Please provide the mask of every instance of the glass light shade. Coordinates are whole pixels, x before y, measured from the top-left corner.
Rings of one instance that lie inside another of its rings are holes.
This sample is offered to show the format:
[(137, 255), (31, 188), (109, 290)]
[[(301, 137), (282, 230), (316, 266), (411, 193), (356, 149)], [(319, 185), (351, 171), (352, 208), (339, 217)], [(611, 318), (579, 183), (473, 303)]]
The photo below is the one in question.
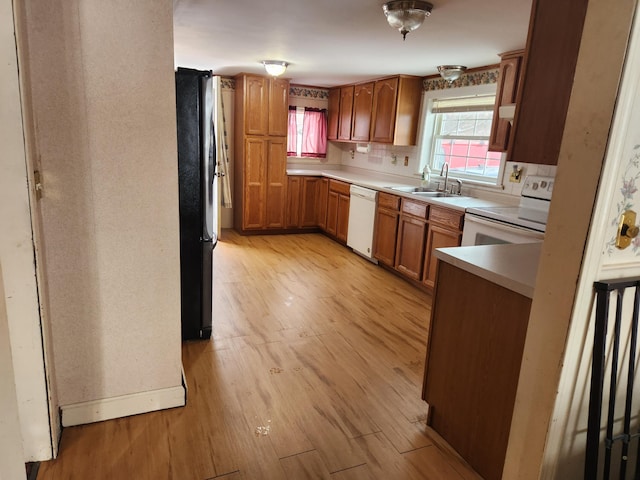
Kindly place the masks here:
[(466, 66), (458, 65), (441, 65), (443, 66), (438, 66), (438, 70), (443, 79), (450, 84), (454, 81), (458, 79), (467, 68)]
[(286, 70), (288, 63), (284, 61), (272, 60), (266, 60), (261, 62), (264, 65), (265, 69), (269, 75), (276, 76), (282, 75)]
[(427, 2), (416, 0), (412, 1), (400, 0), (394, 0), (383, 4), (383, 10), (390, 26), (399, 30), (405, 39), (406, 34), (418, 28), (423, 22), (426, 17), (430, 15), (433, 5)]

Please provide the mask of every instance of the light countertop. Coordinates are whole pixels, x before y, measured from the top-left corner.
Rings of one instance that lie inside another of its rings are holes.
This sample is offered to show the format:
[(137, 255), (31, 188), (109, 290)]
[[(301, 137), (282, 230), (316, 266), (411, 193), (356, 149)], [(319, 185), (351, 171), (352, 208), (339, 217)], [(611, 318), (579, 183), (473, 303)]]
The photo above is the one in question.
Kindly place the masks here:
[(350, 183), (407, 198), (410, 198), (464, 212), (467, 208), (480, 207), (502, 206), (503, 204), (488, 200), (467, 196), (431, 197), (427, 198), (413, 195), (410, 193), (395, 190), (391, 187), (410, 186), (409, 183), (396, 179), (391, 179), (387, 178), (382, 174), (370, 173), (356, 173), (344, 170), (337, 169), (312, 169), (292, 168), (287, 170), (287, 175), (316, 176), (321, 176)]
[(472, 246), (444, 248), (436, 249), (435, 254), (437, 258), (461, 269), (529, 298), (533, 298), (538, 265), (542, 243), (533, 243), (529, 244), (511, 244)]

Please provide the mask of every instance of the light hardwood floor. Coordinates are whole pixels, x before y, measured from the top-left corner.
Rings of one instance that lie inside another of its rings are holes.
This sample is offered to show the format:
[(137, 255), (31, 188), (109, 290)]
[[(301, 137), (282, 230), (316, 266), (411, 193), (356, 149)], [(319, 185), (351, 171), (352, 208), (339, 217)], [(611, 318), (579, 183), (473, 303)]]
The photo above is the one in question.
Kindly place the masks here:
[(420, 398), (431, 297), (320, 234), (242, 237), (226, 230), (215, 251), (213, 340), (184, 343), (183, 360), (189, 389), (187, 407), (77, 427), (64, 429), (59, 459), (41, 465), (38, 480), (61, 479), (249, 479), (323, 479), (346, 480), (369, 479), (476, 479), (480, 478), (425, 423), (427, 406)]

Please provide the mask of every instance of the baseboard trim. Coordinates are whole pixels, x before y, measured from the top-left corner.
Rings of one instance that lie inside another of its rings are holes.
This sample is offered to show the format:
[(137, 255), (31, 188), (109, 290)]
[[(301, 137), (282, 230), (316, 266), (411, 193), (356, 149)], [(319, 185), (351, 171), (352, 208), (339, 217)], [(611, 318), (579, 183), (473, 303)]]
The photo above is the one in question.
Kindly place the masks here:
[(118, 418), (182, 406), (186, 405), (186, 389), (184, 383), (179, 386), (103, 399), (99, 400), (61, 406), (62, 422), (62, 427), (68, 427)]

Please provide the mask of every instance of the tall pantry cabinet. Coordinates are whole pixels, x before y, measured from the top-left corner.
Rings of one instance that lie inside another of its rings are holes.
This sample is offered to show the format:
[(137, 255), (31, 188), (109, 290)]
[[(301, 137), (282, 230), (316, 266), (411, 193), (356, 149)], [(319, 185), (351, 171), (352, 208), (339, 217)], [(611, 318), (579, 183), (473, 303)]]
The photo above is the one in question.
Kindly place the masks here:
[(241, 74), (236, 77), (235, 107), (234, 224), (235, 229), (243, 233), (268, 229), (284, 229), (286, 225), (287, 176), (286, 172), (289, 80), (267, 77), (257, 75)]

